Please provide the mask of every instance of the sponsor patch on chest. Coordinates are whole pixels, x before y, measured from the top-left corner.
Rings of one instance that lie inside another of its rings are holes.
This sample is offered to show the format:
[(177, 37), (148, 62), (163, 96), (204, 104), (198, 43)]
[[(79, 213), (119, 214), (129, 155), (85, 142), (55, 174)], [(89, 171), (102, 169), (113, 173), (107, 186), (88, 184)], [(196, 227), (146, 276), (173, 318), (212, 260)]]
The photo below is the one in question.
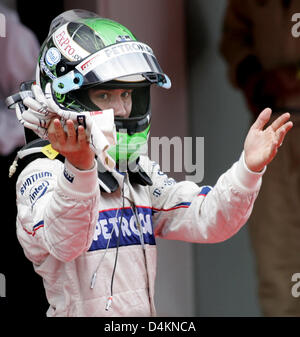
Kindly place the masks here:
[(142, 241), (146, 244), (155, 245), (155, 240), (152, 221), (152, 208), (148, 207), (136, 207), (136, 212), (133, 212), (132, 207), (124, 207), (126, 208), (104, 210), (99, 212), (99, 216), (92, 244), (89, 250), (91, 251), (96, 250), (110, 248), (115, 248), (117, 245), (119, 236), (119, 246), (140, 245)]

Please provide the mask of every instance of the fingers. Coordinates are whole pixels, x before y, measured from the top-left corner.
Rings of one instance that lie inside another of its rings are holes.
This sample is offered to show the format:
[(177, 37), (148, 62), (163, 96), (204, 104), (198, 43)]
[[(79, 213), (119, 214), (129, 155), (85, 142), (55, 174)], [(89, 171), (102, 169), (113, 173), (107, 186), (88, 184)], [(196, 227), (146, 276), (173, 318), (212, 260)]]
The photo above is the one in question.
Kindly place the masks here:
[(254, 123), (251, 128), (259, 130), (262, 130), (266, 124), (267, 124), (270, 119), (272, 112), (272, 110), (270, 108), (266, 108), (260, 113), (258, 117)]
[(23, 102), (28, 108), (33, 110), (34, 111), (45, 115), (47, 112), (47, 106), (45, 104), (41, 103), (35, 99), (34, 99), (30, 97), (25, 97), (23, 101)]
[(83, 126), (79, 126), (77, 132), (74, 123), (72, 120), (67, 120), (65, 125), (67, 126), (65, 130), (61, 120), (57, 119), (52, 120), (48, 129), (48, 137), (53, 147), (58, 150), (66, 150), (67, 147), (71, 151), (77, 149), (77, 145), (81, 147), (87, 144), (87, 139), (85, 130)]
[(21, 116), (23, 120), (29, 123), (34, 124), (41, 127), (46, 128), (47, 128), (51, 120), (49, 119), (43, 118), (44, 116), (38, 113), (33, 111), (30, 109), (28, 109), (23, 112)]
[(46, 98), (44, 95), (42, 90), (41, 87), (35, 84), (36, 85), (32, 85), (32, 91), (36, 100), (41, 103), (45, 105), (47, 105)]
[(290, 121), (289, 121), (276, 130), (277, 142), (277, 146), (281, 146), (285, 137), (289, 130), (293, 127), (293, 123)]
[(285, 113), (283, 114), (276, 119), (270, 126), (274, 131), (275, 131), (285, 124), (290, 118), (290, 114), (289, 113)]
[[(292, 128), (293, 124), (290, 120), (289, 122), (290, 117), (291, 117), (289, 113), (284, 113), (275, 120), (269, 127), (270, 128), (276, 133), (277, 139), (279, 139), (279, 145), (281, 144), (287, 132)], [(272, 112), (270, 108), (265, 108), (260, 114), (255, 122), (252, 126), (251, 128), (258, 130), (263, 130), (264, 126), (269, 122), (271, 115)]]
[(281, 146), (284, 139), (289, 130), (293, 127), (293, 124), (290, 120), (289, 122), (290, 116), (290, 114), (288, 113), (284, 113), (275, 120), (270, 126), (270, 127), (275, 133), (277, 140), (277, 146)]
[[(61, 116), (61, 110), (59, 106), (57, 105), (53, 99), (51, 87), (51, 84), (49, 83), (47, 83), (45, 89), (45, 93), (46, 103), (50, 109), (56, 113), (60, 116)], [(67, 119), (69, 118), (64, 118)]]
[(15, 107), (16, 113), (16, 115), (18, 120), (21, 124), (25, 124), (24, 123), (22, 116), (22, 111), (19, 104), (16, 104), (16, 109)]
[(37, 85), (33, 85), (32, 87), (32, 91), (34, 96), (34, 98), (28, 96), (23, 99), (23, 103), (30, 109), (34, 112), (37, 113), (42, 116), (54, 115), (54, 112), (50, 109), (48, 109), (48, 106), (46, 98), (43, 93), (41, 88)]
[(52, 120), (49, 126), (48, 131), (48, 137), (53, 147), (60, 147), (65, 145), (67, 137), (59, 119), (55, 118), (56, 119)]
[(67, 120), (66, 124), (67, 126), (67, 139), (71, 146), (76, 144), (77, 137), (76, 132), (74, 125), (74, 124), (71, 120)]
[[(26, 117), (26, 110), (22, 112), (20, 107), (18, 103), (16, 106), (16, 113), (18, 120), (23, 126), (32, 130), (41, 138), (43, 139), (47, 139), (48, 137), (47, 129), (44, 127), (43, 127), (42, 123), (36, 123), (36, 120), (33, 121), (27, 118)], [(25, 116), (24, 114), (25, 112)]]
[(89, 143), (88, 138), (86, 132), (86, 131), (83, 126), (80, 125), (78, 128), (78, 144), (81, 149), (85, 149), (83, 148), (89, 147)]

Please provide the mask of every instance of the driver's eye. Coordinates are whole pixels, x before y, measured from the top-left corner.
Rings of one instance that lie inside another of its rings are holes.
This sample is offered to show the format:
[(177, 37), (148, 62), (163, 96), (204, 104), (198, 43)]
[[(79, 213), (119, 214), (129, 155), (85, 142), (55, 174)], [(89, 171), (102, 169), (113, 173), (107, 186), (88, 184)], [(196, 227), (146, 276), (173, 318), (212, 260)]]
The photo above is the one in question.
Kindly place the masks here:
[(103, 100), (106, 100), (108, 98), (108, 94), (106, 93), (102, 93), (98, 95), (99, 98)]
[(125, 91), (122, 93), (122, 97), (124, 98), (127, 98), (131, 95), (132, 91), (133, 90), (127, 90), (129, 91)]

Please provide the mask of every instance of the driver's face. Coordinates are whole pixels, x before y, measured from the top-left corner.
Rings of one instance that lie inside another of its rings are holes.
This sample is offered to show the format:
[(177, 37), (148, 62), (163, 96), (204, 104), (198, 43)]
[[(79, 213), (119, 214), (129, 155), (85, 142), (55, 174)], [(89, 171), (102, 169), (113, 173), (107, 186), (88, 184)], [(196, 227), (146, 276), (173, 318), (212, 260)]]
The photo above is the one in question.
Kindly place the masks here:
[(114, 110), (114, 115), (118, 117), (128, 118), (131, 112), (132, 106), (132, 89), (103, 89), (91, 88), (88, 93), (90, 98), (92, 102), (102, 110), (113, 108)]

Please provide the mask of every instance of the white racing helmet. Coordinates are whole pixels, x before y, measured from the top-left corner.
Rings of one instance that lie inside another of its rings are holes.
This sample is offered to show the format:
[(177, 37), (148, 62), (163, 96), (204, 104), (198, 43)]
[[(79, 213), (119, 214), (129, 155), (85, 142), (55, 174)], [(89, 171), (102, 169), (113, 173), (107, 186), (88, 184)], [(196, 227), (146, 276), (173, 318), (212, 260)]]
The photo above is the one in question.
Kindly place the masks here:
[(146, 44), (138, 41), (134, 35), (124, 26), (114, 21), (99, 17), (94, 13), (82, 10), (72, 10), (63, 13), (52, 21), (47, 39), (42, 45), (37, 68), (36, 81), (44, 91), (47, 83), (51, 82), (53, 97), (57, 104), (64, 109), (69, 109), (78, 112), (100, 110), (90, 99), (87, 91), (92, 87), (108, 89), (119, 88), (133, 89), (132, 94), (132, 110), (129, 118), (114, 117), (117, 133), (117, 145), (109, 150), (111, 156), (117, 161), (121, 159), (134, 160), (139, 156), (139, 151), (147, 142), (151, 120), (150, 97), (150, 87), (153, 83), (165, 88), (170, 88), (171, 84), (168, 76), (164, 74), (151, 48)]

